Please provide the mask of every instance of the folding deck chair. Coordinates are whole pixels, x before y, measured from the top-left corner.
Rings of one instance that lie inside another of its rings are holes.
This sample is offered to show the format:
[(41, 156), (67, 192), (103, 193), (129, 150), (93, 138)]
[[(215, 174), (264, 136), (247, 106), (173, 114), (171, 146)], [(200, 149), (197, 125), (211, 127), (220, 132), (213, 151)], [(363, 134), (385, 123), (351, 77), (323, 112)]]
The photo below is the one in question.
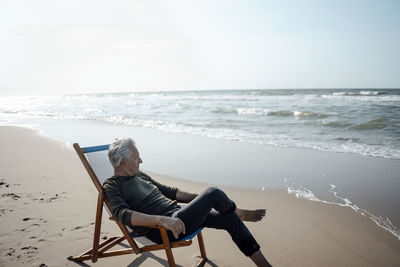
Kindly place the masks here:
[[(144, 236), (138, 236), (132, 232), (124, 225), (119, 222), (112, 216), (111, 207), (103, 191), (102, 184), (105, 179), (113, 176), (113, 169), (108, 160), (107, 152), (109, 145), (94, 146), (81, 148), (76, 142), (73, 146), (95, 186), (98, 192), (98, 196), (96, 214), (94, 234), (93, 244), (93, 248), (75, 257), (72, 256), (67, 259), (80, 262), (91, 259), (95, 263), (98, 258), (109, 257), (134, 253), (137, 254), (145, 252), (160, 250), (165, 250), (168, 260), (169, 266), (176, 266), (172, 252), (172, 248), (179, 247), (188, 246), (192, 244), (192, 239), (196, 235), (199, 243), (201, 257), (196, 266), (203, 266), (207, 259), (202, 235), (201, 228), (194, 233), (178, 241), (172, 242), (169, 241), (166, 228), (159, 225), (153, 225), (148, 227), (160, 229), (163, 244), (157, 244), (152, 242)], [(110, 216), (110, 220), (113, 220), (119, 227), (123, 235), (111, 237), (100, 243), (100, 235), (103, 205)], [(124, 241), (125, 240), (128, 242), (131, 248), (122, 249), (110, 251), (110, 249)], [(137, 241), (144, 246), (139, 247), (136, 242)]]

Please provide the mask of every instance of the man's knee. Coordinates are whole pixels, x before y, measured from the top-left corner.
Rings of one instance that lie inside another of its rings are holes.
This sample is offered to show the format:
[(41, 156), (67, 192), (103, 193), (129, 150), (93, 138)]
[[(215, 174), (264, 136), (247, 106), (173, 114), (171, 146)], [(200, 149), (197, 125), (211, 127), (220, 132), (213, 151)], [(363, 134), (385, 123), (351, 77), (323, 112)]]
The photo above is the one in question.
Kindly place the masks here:
[(209, 187), (203, 192), (203, 196), (207, 199), (212, 203), (213, 208), (222, 214), (233, 212), (236, 210), (236, 206), (234, 202), (228, 198), (226, 194), (223, 191), (216, 187)]
[(215, 196), (217, 196), (221, 194), (224, 194), (223, 191), (216, 187), (208, 187), (204, 192), (204, 194)]

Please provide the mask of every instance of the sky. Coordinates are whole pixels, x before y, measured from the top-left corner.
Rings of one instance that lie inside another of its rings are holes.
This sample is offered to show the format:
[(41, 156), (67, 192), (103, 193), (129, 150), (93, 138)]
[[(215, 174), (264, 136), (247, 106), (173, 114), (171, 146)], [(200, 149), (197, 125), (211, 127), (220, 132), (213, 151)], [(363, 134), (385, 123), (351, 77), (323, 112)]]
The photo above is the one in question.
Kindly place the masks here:
[(0, 19), (0, 96), (23, 95), (45, 95), (137, 91), (289, 88), (400, 88), (400, 0), (379, 0), (286, 1), (250, 0), (204, 0), (200, 1), (184, 0), (77, 0), (62, 1), (54, 0), (1, 0)]

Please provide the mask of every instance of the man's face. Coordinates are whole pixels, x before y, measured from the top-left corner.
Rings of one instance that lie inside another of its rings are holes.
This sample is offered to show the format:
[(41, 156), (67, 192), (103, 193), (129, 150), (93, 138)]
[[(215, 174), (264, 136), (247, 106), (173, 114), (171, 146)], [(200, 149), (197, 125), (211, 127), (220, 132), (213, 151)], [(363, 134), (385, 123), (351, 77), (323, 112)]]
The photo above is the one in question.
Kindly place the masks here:
[(132, 175), (136, 175), (139, 171), (139, 166), (142, 162), (138, 151), (136, 147), (132, 146), (131, 149), (132, 152), (129, 158), (127, 159), (125, 159), (125, 168), (128, 174), (134, 176)]

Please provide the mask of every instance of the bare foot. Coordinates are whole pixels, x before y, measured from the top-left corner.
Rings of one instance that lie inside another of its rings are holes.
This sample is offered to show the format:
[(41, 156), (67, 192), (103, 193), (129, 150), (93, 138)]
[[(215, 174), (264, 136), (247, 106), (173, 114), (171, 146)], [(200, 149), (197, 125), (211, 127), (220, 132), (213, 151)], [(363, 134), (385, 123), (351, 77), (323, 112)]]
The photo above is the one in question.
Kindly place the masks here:
[(262, 220), (263, 218), (266, 214), (266, 210), (264, 209), (248, 210), (236, 208), (236, 211), (235, 211), (242, 221), (247, 221), (256, 222)]

